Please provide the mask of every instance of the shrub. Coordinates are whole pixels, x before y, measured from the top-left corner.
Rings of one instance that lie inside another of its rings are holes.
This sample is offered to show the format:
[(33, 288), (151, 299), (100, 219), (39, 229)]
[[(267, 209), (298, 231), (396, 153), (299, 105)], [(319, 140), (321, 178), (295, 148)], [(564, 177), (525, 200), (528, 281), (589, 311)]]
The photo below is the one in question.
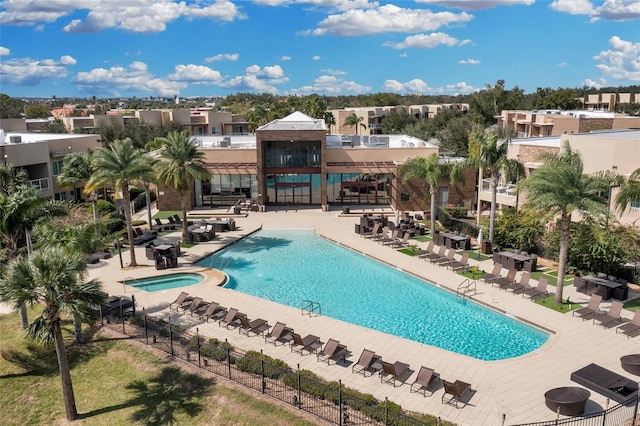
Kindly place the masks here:
[(442, 210), (446, 211), (451, 218), (458, 219), (463, 219), (467, 218), (468, 214), (468, 211), (466, 207), (443, 207)]
[(268, 356), (255, 351), (248, 351), (245, 356), (237, 360), (236, 364), (240, 370), (251, 373), (261, 375), (262, 373), (262, 363), (264, 362), (264, 376), (273, 379), (279, 378), (291, 370), (285, 362)]
[[(106, 215), (115, 211), (116, 211), (116, 208), (114, 204), (106, 200), (100, 199), (99, 198), (96, 202), (97, 209), (99, 214), (102, 215)], [(93, 213), (93, 204), (89, 204), (89, 211), (92, 215)]]
[(227, 360), (228, 355), (230, 349), (232, 349), (231, 345), (225, 342), (220, 343), (217, 339), (210, 339), (208, 343), (201, 346), (201, 355), (215, 360), (221, 362)]

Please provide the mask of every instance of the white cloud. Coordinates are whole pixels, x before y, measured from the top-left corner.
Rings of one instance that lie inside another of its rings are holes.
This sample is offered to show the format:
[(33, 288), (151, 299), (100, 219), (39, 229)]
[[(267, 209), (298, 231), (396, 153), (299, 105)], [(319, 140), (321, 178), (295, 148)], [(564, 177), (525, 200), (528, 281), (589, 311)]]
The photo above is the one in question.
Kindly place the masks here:
[(577, 15), (590, 15), (592, 22), (600, 20), (622, 21), (629, 20), (640, 19), (640, 2), (636, 0), (605, 0), (600, 7), (596, 7), (591, 0), (555, 0), (551, 3), (550, 8), (557, 11)]
[(449, 8), (454, 8), (464, 10), (477, 10), (493, 8), (498, 6), (524, 5), (529, 6), (534, 4), (536, 0), (415, 0), (418, 3), (437, 5)]
[(640, 19), (640, 2), (633, 0), (606, 0), (601, 7), (597, 8), (596, 13), (598, 18), (607, 20), (620, 21), (636, 19)]
[(594, 13), (595, 9), (593, 5), (590, 0), (554, 0), (549, 7), (554, 10), (561, 12), (568, 13), (574, 15), (591, 15)]
[(636, 43), (623, 40), (617, 36), (612, 36), (609, 41), (610, 49), (600, 53), (592, 58), (601, 62), (596, 65), (601, 74), (607, 75), (615, 79), (621, 80), (640, 81), (640, 42)]
[(461, 82), (438, 88), (432, 88), (427, 83), (420, 79), (414, 79), (404, 83), (397, 80), (389, 79), (391, 80), (386, 80), (383, 86), (384, 90), (400, 93), (415, 93), (436, 95), (441, 94), (445, 94), (452, 95), (473, 93), (476, 89), (465, 82)]
[(67, 77), (68, 73), (67, 65), (75, 65), (75, 59), (69, 56), (63, 56), (60, 60), (48, 59), (44, 59), (40, 60), (28, 58), (19, 58), (0, 61), (0, 80), (5, 84), (13, 84), (27, 86), (35, 86), (46, 80), (53, 80)]
[(131, 63), (128, 67), (116, 66), (109, 68), (96, 68), (86, 72), (80, 72), (72, 79), (72, 83), (76, 84), (82, 92), (97, 94), (105, 94), (114, 96), (118, 96), (124, 92), (143, 92), (156, 95), (165, 96), (172, 96), (180, 93), (180, 89), (187, 88), (187, 83), (183, 82), (157, 78), (152, 75), (148, 70), (147, 65), (142, 62), (136, 61)]
[(222, 75), (217, 71), (205, 66), (190, 64), (186, 65), (180, 64), (175, 66), (175, 71), (167, 76), (168, 80), (176, 81), (189, 82), (195, 84), (219, 84), (222, 80)]
[(0, 56), (6, 56), (10, 55), (10, 49), (7, 48), (3, 46), (0, 46)]
[(325, 7), (334, 10), (339, 10), (343, 11), (356, 8), (371, 8), (376, 7), (380, 4), (376, 1), (362, 0), (253, 0), (253, 3), (264, 6), (285, 6), (291, 4), (309, 4), (316, 7)]
[(606, 80), (602, 79), (600, 79), (597, 81), (595, 81), (591, 79), (585, 79), (582, 83), (583, 87), (599, 89), (602, 87), (606, 86), (607, 84)]
[(346, 81), (338, 78), (332, 75), (322, 75), (314, 80), (313, 84), (292, 90), (292, 94), (308, 94), (317, 93), (322, 94), (335, 95), (344, 93), (349, 94), (356, 94), (367, 93), (371, 91), (371, 87), (360, 84), (354, 81)]
[(471, 59), (461, 60), (457, 63), (461, 64), (465, 64), (476, 65), (481, 63), (480, 61), (476, 59), (473, 59), (469, 58)]
[(321, 59), (322, 58), (318, 55), (314, 55), (313, 57), (312, 55), (312, 60), (315, 61), (317, 61)]
[(67, 33), (85, 33), (98, 32), (108, 28), (116, 28), (133, 32), (152, 33), (164, 31), (167, 25), (182, 17), (189, 19), (201, 18), (228, 21), (247, 18), (231, 0), (216, 0), (212, 2), (199, 2), (189, 3), (184, 1), (168, 0), (103, 1), (97, 0), (35, 0), (27, 1), (21, 0), (6, 0), (1, 3), (4, 9), (0, 14), (0, 23), (7, 25), (36, 25), (43, 22), (50, 23), (72, 14), (81, 15), (87, 11), (84, 17), (73, 19), (62, 28)]
[(404, 58), (408, 57), (408, 56), (407, 52), (404, 52), (400, 54), (399, 57)]
[(329, 68), (327, 69), (322, 69), (321, 72), (332, 75), (345, 75), (348, 74), (344, 71), (340, 70), (336, 70)]
[(383, 46), (395, 49), (420, 48), (435, 48), (442, 44), (449, 46), (462, 45), (470, 43), (470, 40), (465, 40), (461, 41), (444, 33), (436, 32), (437, 33), (425, 34), (418, 34), (406, 37), (404, 41), (399, 43), (387, 42), (383, 43)]
[(566, 62), (561, 62), (563, 63), (558, 63), (556, 66), (559, 68), (564, 68), (568, 66), (568, 63)]
[(443, 26), (470, 21), (473, 17), (465, 12), (458, 14), (447, 12), (441, 12), (435, 13), (429, 10), (421, 9), (409, 9), (401, 8), (392, 4), (388, 4), (376, 8), (367, 10), (357, 9), (351, 9), (341, 14), (330, 15), (319, 23), (318, 28), (302, 32), (301, 34), (321, 36), (325, 35), (354, 36), (393, 32), (399, 32), (412, 33), (435, 30)]
[(291, 57), (290, 56), (283, 56), (279, 59), (283, 61), (287, 61), (291, 60)]
[(232, 61), (237, 61), (239, 58), (239, 53), (235, 53), (231, 54), (226, 53), (224, 54), (220, 54), (210, 57), (205, 58), (204, 60), (207, 64), (208, 63), (225, 60)]
[(76, 59), (68, 55), (65, 55), (60, 58), (60, 63), (62, 63), (64, 65), (76, 65), (77, 62)]
[(232, 88), (239, 91), (248, 90), (276, 94), (278, 91), (275, 85), (280, 84), (284, 84), (290, 80), (284, 73), (283, 69), (278, 65), (261, 67), (257, 65), (253, 65), (245, 68), (245, 75), (237, 76), (230, 79), (219, 84), (221, 87)]

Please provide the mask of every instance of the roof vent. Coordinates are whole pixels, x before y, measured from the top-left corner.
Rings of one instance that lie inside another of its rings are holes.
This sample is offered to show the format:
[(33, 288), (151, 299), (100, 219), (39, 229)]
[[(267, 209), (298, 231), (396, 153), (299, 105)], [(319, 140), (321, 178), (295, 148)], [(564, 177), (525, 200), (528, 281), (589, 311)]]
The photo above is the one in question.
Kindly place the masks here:
[(20, 135), (10, 135), (9, 140), (10, 138), (10, 143), (15, 144), (22, 143), (22, 139)]

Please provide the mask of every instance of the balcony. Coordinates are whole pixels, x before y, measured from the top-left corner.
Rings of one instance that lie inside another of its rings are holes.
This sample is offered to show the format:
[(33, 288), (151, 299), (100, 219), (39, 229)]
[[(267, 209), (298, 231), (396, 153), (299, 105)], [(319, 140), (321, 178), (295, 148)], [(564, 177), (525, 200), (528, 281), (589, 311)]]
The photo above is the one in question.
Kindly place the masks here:
[(37, 179), (34, 179), (29, 181), (30, 186), (37, 189), (41, 191), (45, 191), (50, 189), (50, 185), (49, 178), (41, 178)]
[[(516, 197), (517, 192), (516, 185), (510, 182), (505, 184), (503, 183), (499, 183), (497, 189), (497, 194), (499, 194)], [(490, 179), (483, 179), (482, 183), (481, 192), (491, 192), (491, 183)]]

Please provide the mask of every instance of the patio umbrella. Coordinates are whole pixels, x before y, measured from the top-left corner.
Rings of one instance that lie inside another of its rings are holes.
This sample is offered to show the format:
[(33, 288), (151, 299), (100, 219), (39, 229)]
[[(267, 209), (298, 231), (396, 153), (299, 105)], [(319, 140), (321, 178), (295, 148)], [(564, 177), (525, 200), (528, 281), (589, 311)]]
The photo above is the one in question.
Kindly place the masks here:
[(399, 226), (400, 218), (399, 220), (400, 216), (400, 211), (398, 210), (396, 210), (395, 215), (395, 222), (396, 226)]
[(478, 258), (480, 258), (480, 253), (482, 249), (483, 230), (484, 229), (480, 228), (478, 234), (477, 238), (478, 242)]

